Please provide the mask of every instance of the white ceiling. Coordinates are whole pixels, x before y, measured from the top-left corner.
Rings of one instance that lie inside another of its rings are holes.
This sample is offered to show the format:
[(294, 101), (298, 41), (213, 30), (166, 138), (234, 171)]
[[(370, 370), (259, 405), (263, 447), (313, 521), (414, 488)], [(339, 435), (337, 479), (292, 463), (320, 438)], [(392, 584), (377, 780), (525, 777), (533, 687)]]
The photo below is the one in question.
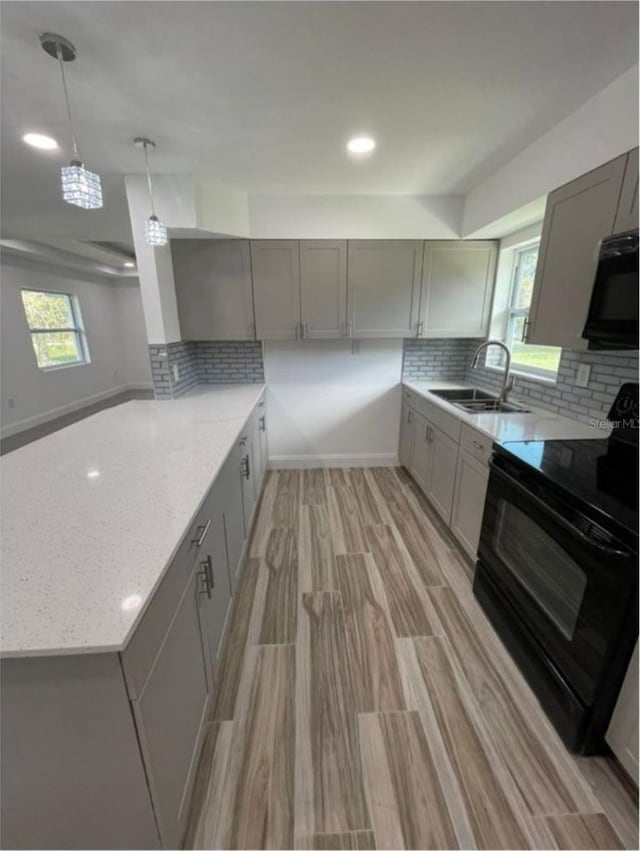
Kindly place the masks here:
[[(34, 214), (76, 215), (79, 239), (124, 239), (129, 231), (121, 173), (141, 170), (141, 156), (130, 143), (141, 132), (157, 140), (153, 168), (168, 173), (207, 172), (225, 184), (254, 193), (366, 194), (462, 194), (637, 61), (637, 6), (635, 2), (290, 2), (18, 2), (2, 1), (2, 95), (1, 118), (3, 214), (14, 230), (33, 222)], [(102, 173), (108, 209), (89, 214), (71, 209), (59, 200), (58, 165), (70, 156), (58, 68), (39, 46), (38, 35), (47, 30), (63, 34), (77, 44), (78, 60), (66, 68), (80, 146), (86, 165)], [(355, 162), (343, 152), (348, 136), (368, 131), (378, 140), (378, 150), (367, 160)], [(46, 154), (29, 149), (19, 139), (27, 130), (51, 133), (65, 146), (64, 153)]]

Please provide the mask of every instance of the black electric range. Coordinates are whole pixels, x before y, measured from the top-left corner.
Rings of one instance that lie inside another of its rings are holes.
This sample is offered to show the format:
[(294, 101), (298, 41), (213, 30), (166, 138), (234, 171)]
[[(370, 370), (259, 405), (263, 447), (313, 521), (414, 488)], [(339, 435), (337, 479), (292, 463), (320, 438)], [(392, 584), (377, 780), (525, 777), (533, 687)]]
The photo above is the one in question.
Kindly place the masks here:
[(496, 449), (522, 461), (559, 489), (573, 496), (581, 505), (582, 510), (598, 522), (606, 526), (618, 527), (638, 536), (638, 459), (637, 452), (630, 451), (621, 458), (614, 454), (615, 460), (611, 460), (611, 443), (609, 438), (600, 439), (550, 440), (519, 442), (506, 442)]
[(608, 439), (511, 442), (494, 446), (474, 581), (475, 594), (569, 749), (593, 754), (604, 749), (604, 736), (638, 633), (638, 384), (627, 384), (622, 387), (609, 416), (614, 426)]

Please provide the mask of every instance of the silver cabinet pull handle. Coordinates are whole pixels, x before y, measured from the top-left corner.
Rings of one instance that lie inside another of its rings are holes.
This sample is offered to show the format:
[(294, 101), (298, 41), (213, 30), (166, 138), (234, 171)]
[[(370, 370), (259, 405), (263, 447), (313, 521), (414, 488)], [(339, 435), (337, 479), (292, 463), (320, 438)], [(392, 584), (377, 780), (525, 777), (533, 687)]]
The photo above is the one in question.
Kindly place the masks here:
[(202, 561), (200, 564), (202, 570), (198, 572), (198, 576), (202, 576), (203, 582), (203, 589), (202, 593), (206, 593), (207, 597), (211, 600), (213, 584), (212, 581), (211, 557), (207, 555), (207, 559)]
[(259, 426), (261, 431), (265, 432), (266, 430), (266, 420), (265, 415), (262, 415), (259, 419)]
[(485, 446), (476, 440), (472, 440), (473, 445), (477, 448), (483, 450), (484, 450)]
[(408, 412), (407, 422), (409, 423), (413, 422), (413, 412), (411, 411)]
[(209, 553), (206, 560), (206, 569), (208, 577), (208, 583), (210, 588), (213, 589), (215, 588), (215, 578), (213, 568), (212, 558)]
[(527, 318), (525, 318), (523, 323), (523, 327), (521, 339), (521, 342), (525, 343), (527, 342), (528, 334), (528, 328), (530, 324), (530, 320)]
[(209, 519), (206, 524), (198, 526), (196, 532), (196, 536), (190, 540), (193, 545), (195, 543), (197, 547), (201, 546), (209, 530), (212, 521)]
[(416, 336), (418, 337), (422, 337), (423, 333), (423, 328), (424, 324), (422, 320), (417, 323), (417, 331)]
[(248, 480), (250, 477), (250, 468), (249, 455), (245, 455), (242, 459), (241, 466), (241, 473), (244, 478)]

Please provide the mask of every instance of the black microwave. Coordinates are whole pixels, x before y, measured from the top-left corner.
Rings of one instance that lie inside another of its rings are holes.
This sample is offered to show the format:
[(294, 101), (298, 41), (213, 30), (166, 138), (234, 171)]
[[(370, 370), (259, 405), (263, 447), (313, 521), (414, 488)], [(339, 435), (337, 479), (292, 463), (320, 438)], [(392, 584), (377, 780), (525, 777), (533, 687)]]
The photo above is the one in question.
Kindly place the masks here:
[(639, 278), (638, 273), (638, 229), (604, 238), (600, 246), (597, 269), (587, 320), (582, 336), (589, 341), (589, 349), (638, 349)]

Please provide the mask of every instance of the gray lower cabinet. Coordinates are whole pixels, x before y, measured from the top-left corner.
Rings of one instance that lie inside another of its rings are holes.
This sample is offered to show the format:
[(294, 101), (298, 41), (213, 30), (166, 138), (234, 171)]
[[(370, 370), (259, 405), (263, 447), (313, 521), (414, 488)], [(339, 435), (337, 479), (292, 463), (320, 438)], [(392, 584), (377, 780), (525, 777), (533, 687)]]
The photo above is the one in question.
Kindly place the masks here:
[(638, 642), (635, 647), (605, 738), (616, 756), (637, 785), (639, 774), (638, 756), (639, 746), (639, 709), (638, 690), (639, 673)]
[(256, 431), (256, 485), (257, 493), (261, 492), (268, 463), (267, 424), (266, 401), (264, 396), (257, 405), (255, 431)]
[(467, 452), (461, 449), (459, 453), (454, 497), (451, 518), (451, 530), (469, 556), (475, 560), (478, 548), (489, 474), (488, 468)]
[(434, 507), (445, 523), (449, 525), (455, 484), (458, 452), (458, 444), (436, 427), (429, 424), (428, 433), (431, 455), (430, 475), (427, 483), (426, 494)]
[(400, 428), (399, 456), (400, 464), (408, 468), (412, 465), (411, 464), (415, 434), (415, 414), (406, 402), (402, 407), (402, 414)]
[[(182, 845), (190, 806), (192, 789), (214, 688), (231, 595), (231, 585), (245, 551), (245, 543), (259, 490), (255, 490), (251, 460), (248, 479), (242, 481), (239, 446), (231, 451), (123, 651), (83, 655), (3, 660), (0, 667), (2, 724), (1, 844), (12, 848), (176, 848)], [(259, 423), (257, 407), (248, 423)]]
[(414, 412), (414, 433), (409, 468), (414, 477), (425, 493), (427, 492), (431, 476), (432, 454), (432, 447), (429, 441), (429, 423), (424, 417), (416, 412)]
[(205, 610), (209, 602), (204, 591), (204, 580), (200, 567), (196, 566), (186, 587), (141, 694), (132, 705), (156, 816), (165, 849), (181, 847), (189, 811), (190, 795), (205, 730), (206, 721), (213, 688), (207, 631), (211, 617)]
[(403, 403), (401, 417), (399, 452), (400, 463), (408, 468), (433, 507), (454, 534), (471, 559), (476, 559), (484, 508), (489, 472), (488, 464), (492, 449), (492, 439), (460, 420), (454, 415), (411, 390), (403, 387)]
[(246, 541), (246, 536), (241, 475), (241, 453), (239, 445), (235, 443), (218, 478), (218, 485), (219, 499), (222, 507), (231, 590), (234, 593), (237, 574), (243, 559)]

